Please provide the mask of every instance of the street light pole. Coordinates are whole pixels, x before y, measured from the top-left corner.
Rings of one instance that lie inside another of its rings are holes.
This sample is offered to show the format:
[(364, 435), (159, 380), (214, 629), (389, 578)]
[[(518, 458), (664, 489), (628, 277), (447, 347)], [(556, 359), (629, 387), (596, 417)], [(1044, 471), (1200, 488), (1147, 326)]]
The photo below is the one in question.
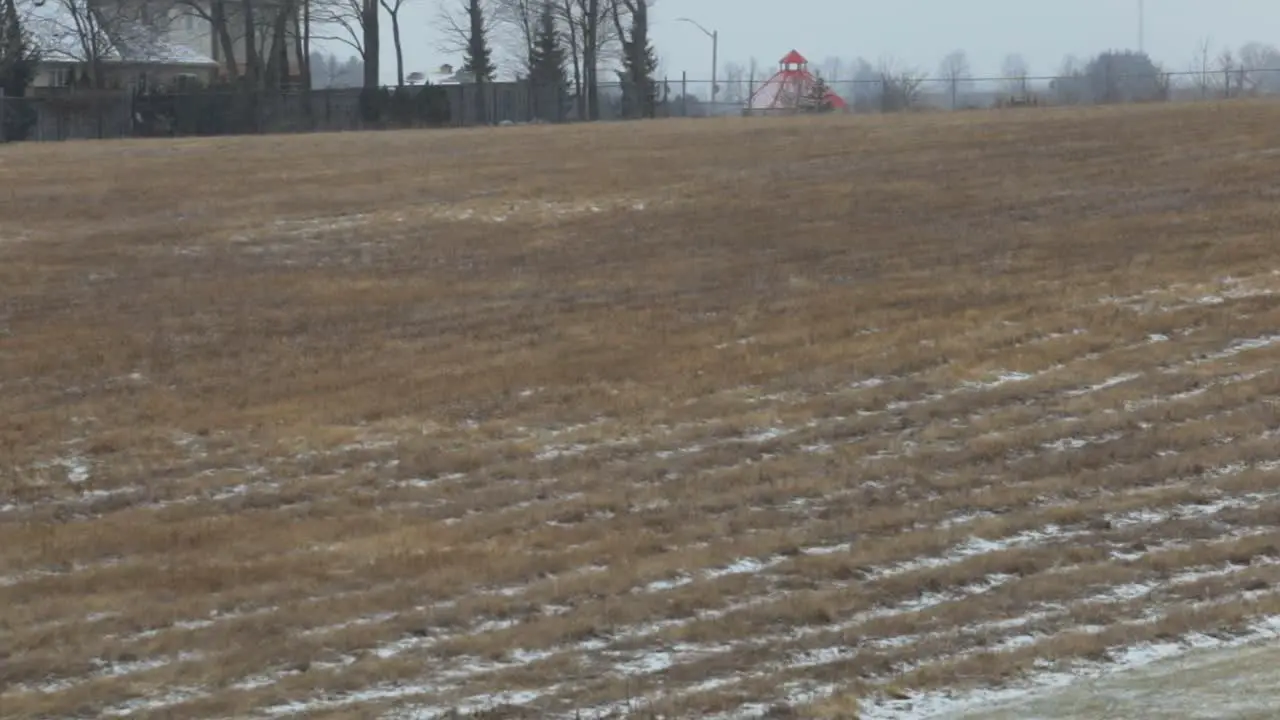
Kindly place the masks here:
[(1139, 0), (1138, 4), (1139, 20), (1139, 52), (1145, 52), (1145, 4), (1144, 0)]
[(718, 30), (709, 30), (690, 18), (680, 17), (675, 20), (692, 24), (712, 40), (712, 58), (710, 102), (714, 113), (717, 91), (718, 91), (717, 76), (718, 54)]

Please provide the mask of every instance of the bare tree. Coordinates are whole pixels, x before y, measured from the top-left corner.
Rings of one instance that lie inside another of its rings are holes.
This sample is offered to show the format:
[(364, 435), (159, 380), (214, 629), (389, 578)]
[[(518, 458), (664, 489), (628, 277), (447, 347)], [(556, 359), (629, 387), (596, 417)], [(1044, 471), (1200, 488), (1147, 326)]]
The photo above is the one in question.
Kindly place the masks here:
[(596, 120), (599, 116), (599, 86), (598, 77), (600, 52), (602, 48), (601, 28), (606, 25), (603, 21), (606, 0), (565, 0), (573, 6), (573, 13), (576, 17), (576, 26), (579, 32), (579, 45), (581, 52), (582, 80), (581, 87), (580, 116), (585, 115), (583, 119)]
[(363, 88), (377, 88), (379, 75), (378, 60), (380, 32), (378, 23), (380, 6), (378, 0), (311, 0), (313, 4), (313, 21), (328, 30), (328, 34), (314, 35), (315, 39), (340, 42), (353, 49), (363, 64)]
[(1055, 102), (1062, 105), (1075, 105), (1083, 103), (1091, 99), (1092, 87), (1087, 71), (1088, 66), (1077, 57), (1069, 54), (1065, 56), (1055, 77), (1051, 82), (1051, 89)]
[(972, 79), (970, 63), (964, 50), (957, 49), (945, 56), (940, 65), (939, 76), (947, 82), (950, 96), (950, 105), (953, 110), (957, 108), (959, 91), (962, 84), (966, 84)]
[[(618, 76), (624, 81), (623, 94), (623, 111), (627, 117), (655, 117), (657, 98), (655, 75), (658, 69), (652, 46), (649, 40), (649, 23), (648, 8), (651, 0), (610, 0), (613, 27), (622, 49), (622, 71)], [(628, 18), (628, 22), (624, 28), (623, 16)]]
[(1191, 84), (1199, 90), (1202, 98), (1207, 97), (1211, 88), (1215, 87), (1215, 79), (1212, 70), (1212, 63), (1211, 38), (1205, 37), (1198, 41), (1191, 65)]
[(1233, 51), (1229, 48), (1224, 48), (1218, 56), (1216, 63), (1218, 71), (1221, 73), (1224, 97), (1229, 98), (1233, 97), (1233, 92), (1238, 91), (1238, 86), (1236, 82), (1236, 76), (1239, 71), (1239, 66), (1235, 58)]
[(1022, 54), (1012, 53), (1005, 56), (1002, 65), (1002, 75), (1005, 80), (1006, 92), (1011, 95), (1024, 96), (1028, 95), (1028, 86), (1029, 66)]
[(353, 49), (362, 61), (366, 60), (365, 35), (362, 23), (362, 0), (313, 0), (313, 20), (321, 29), (320, 33), (313, 35), (313, 39), (325, 41), (339, 42)]
[(724, 100), (729, 103), (740, 104), (747, 100), (747, 92), (746, 83), (747, 69), (741, 64), (734, 62), (730, 62), (725, 64), (721, 72), (724, 77)]
[(465, 55), (471, 46), (472, 40), (471, 14), (470, 7), (475, 2), (482, 20), (481, 30), (486, 37), (491, 36), (497, 25), (496, 14), (492, 11), (494, 7), (494, 0), (441, 0), (436, 13), (437, 25), (442, 34), (437, 48), (443, 53)]
[(397, 87), (403, 87), (405, 83), (404, 65), (399, 12), (410, 0), (378, 0), (381, 6), (387, 13), (392, 23), (392, 36), (396, 61), (396, 67)]
[(311, 54), (311, 40), (312, 0), (302, 0), (302, 12), (294, 17), (294, 27), (295, 52), (299, 60), (299, 74), (303, 83), (303, 90), (307, 95), (304, 104), (309, 114), (312, 106), (309, 96), (312, 89)]
[(599, 68), (602, 58), (612, 43), (618, 39), (615, 28), (606, 21), (616, 0), (560, 0), (561, 19), (566, 27), (578, 105), (579, 119), (599, 119)]
[(511, 57), (515, 65), (528, 72), (534, 58), (534, 50), (540, 16), (544, 0), (490, 0), (489, 16), (495, 26), (495, 38)]
[[(367, 91), (377, 88), (379, 84), (380, 72), (380, 47), (379, 6), (377, 0), (359, 0), (361, 4), (361, 24), (363, 32), (363, 45), (365, 49), (364, 65), (363, 88)], [(371, 116), (373, 111), (366, 103), (366, 117)]]
[(181, 15), (189, 15), (208, 24), (211, 33), (221, 52), (223, 68), (228, 76), (233, 78), (238, 76), (240, 65), (236, 56), (236, 42), (241, 39), (241, 31), (238, 26), (233, 26), (232, 18), (235, 13), (234, 0), (176, 0), (175, 5)]
[(1274, 45), (1252, 42), (1241, 47), (1239, 55), (1240, 75), (1242, 89), (1249, 94), (1271, 93), (1280, 87), (1280, 52)]
[(843, 64), (841, 58), (837, 56), (829, 56), (824, 58), (822, 62), (817, 65), (816, 71), (821, 74), (827, 83), (838, 82), (842, 76)]
[(910, 109), (918, 103), (921, 86), (926, 78), (926, 74), (914, 68), (899, 65), (893, 58), (884, 57), (879, 61), (878, 70), (881, 87), (881, 112), (892, 112)]
[(124, 26), (134, 19), (124, 14), (124, 8), (104, 8), (92, 0), (53, 0), (49, 4), (30, 2), (23, 8), (30, 29), (44, 41), (39, 50), (46, 59), (58, 59), (83, 64), (87, 78), (74, 78), (77, 83), (86, 79), (90, 87), (97, 89), (105, 87), (107, 81), (103, 62), (121, 59), (121, 49), (118, 44)]
[(263, 30), (259, 35), (259, 48), (258, 57), (262, 65), (258, 78), (263, 87), (283, 87), (290, 73), (288, 49), (291, 43), (291, 28), (298, 20), (299, 0), (281, 0), (265, 7), (256, 21), (262, 23)]

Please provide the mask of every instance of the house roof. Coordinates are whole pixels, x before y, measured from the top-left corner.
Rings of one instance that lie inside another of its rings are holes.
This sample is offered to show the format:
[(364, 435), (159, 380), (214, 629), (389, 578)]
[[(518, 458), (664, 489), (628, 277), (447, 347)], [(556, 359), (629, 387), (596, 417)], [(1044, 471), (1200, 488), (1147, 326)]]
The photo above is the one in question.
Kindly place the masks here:
[(438, 72), (431, 73), (428, 77), (428, 81), (432, 84), (439, 85), (468, 84), (476, 82), (476, 77), (473, 72), (464, 70), (454, 70), (452, 66), (446, 65), (439, 68)]
[(793, 49), (780, 60), (780, 64), (807, 64), (807, 59), (794, 49)]
[[(106, 16), (102, 4), (94, 3), (92, 11), (87, 0), (46, 0), (41, 3), (31, 2), (26, 6), (23, 21), (41, 55), (42, 60), (49, 62), (80, 63), (88, 62), (96, 39), (98, 57), (102, 62), (117, 63), (198, 66), (219, 66), (214, 59), (182, 44), (173, 42), (164, 37), (164, 29), (118, 13)], [(93, 19), (89, 20), (89, 12), (93, 12)]]

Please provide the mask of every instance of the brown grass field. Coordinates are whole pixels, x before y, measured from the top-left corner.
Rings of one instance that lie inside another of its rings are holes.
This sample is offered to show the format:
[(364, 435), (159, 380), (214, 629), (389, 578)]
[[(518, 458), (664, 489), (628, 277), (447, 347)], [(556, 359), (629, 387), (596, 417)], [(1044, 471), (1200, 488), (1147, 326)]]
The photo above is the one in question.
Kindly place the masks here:
[(0, 155), (0, 716), (25, 717), (248, 718), (614, 717), (854, 717), (916, 717), (945, 693), (1029, 683), (1037, 674), (1085, 672), (1157, 647), (1244, 643), (1280, 605), (1280, 105), (1239, 103), (818, 119), (732, 119), (581, 126), (9, 146)]

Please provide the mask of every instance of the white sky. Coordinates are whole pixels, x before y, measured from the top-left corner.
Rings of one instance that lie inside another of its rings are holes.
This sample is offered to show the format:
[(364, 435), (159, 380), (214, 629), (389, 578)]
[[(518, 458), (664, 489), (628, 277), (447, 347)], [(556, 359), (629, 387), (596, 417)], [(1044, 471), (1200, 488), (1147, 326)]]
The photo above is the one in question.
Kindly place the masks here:
[[(719, 66), (731, 61), (746, 64), (754, 56), (763, 68), (771, 68), (792, 46), (817, 64), (830, 55), (845, 58), (864, 57), (872, 62), (889, 55), (902, 63), (934, 74), (943, 55), (956, 48), (967, 50), (975, 76), (998, 75), (1003, 57), (1014, 51), (1026, 57), (1033, 75), (1052, 74), (1068, 53), (1084, 58), (1108, 49), (1136, 49), (1138, 42), (1138, 0), (782, 0), (653, 0), (651, 33), (665, 74), (674, 79), (687, 70), (690, 81), (710, 79), (711, 41), (693, 26), (673, 20), (684, 15), (719, 33)], [(1200, 40), (1209, 37), (1216, 52), (1226, 45), (1236, 49), (1248, 41), (1280, 42), (1280, 0), (1146, 0), (1146, 50), (1169, 70), (1187, 70)], [(443, 62), (458, 64), (460, 58), (439, 51), (441, 35), (436, 17), (440, 0), (409, 0), (401, 15), (407, 72), (432, 70)], [(382, 79), (394, 83), (394, 60), (389, 21), (383, 18)], [(333, 44), (328, 48), (343, 58), (352, 53), (348, 47)], [(461, 0), (443, 0), (451, 6), (461, 6)]]

